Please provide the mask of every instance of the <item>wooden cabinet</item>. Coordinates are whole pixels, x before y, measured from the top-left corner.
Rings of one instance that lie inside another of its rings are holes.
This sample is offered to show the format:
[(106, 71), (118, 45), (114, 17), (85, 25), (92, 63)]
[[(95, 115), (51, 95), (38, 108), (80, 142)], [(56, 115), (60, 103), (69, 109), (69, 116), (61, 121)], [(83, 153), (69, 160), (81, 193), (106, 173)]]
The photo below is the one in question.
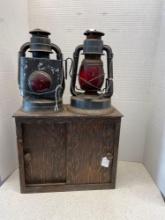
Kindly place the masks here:
[[(15, 114), (18, 150), (21, 192), (37, 192), (58, 191), (73, 190), (96, 189), (114, 188), (115, 186), (117, 160), (119, 136), (120, 130), (121, 115), (114, 107), (109, 115), (101, 116), (92, 116), (80, 115), (69, 112), (66, 105), (65, 110), (59, 113), (55, 113), (50, 111), (35, 112), (31, 113), (26, 113), (19, 109)], [(102, 162), (105, 158), (109, 163), (106, 167)]]

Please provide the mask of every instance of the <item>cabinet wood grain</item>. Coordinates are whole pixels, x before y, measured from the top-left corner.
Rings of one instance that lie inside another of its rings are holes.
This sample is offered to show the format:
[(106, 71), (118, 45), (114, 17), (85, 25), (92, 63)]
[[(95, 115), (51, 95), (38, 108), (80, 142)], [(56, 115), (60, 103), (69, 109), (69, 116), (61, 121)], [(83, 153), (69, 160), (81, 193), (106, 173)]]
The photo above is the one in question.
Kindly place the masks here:
[[(18, 152), (21, 192), (23, 193), (60, 191), (75, 190), (100, 189), (114, 188), (115, 186), (119, 136), (120, 132), (121, 113), (114, 108), (109, 115), (99, 116), (94, 116), (80, 115), (69, 112), (66, 105), (63, 112), (56, 113), (49, 111), (25, 113), (20, 109), (15, 114)], [(107, 167), (102, 165), (103, 158), (107, 158), (110, 163)]]

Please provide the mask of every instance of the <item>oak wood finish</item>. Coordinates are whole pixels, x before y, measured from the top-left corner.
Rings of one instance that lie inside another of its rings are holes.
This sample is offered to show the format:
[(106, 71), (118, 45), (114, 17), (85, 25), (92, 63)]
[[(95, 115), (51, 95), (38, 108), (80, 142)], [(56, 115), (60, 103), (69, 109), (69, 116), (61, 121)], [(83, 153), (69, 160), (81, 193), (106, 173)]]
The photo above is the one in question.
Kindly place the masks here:
[[(31, 112), (30, 113), (24, 112), (20, 109), (15, 114), (18, 152), (20, 177), (21, 193), (43, 192), (75, 190), (102, 189), (115, 188), (116, 173), (120, 124), (122, 115), (114, 107), (109, 114), (101, 116), (82, 115), (73, 113), (67, 110), (67, 106), (64, 106), (64, 111), (57, 113), (51, 111)], [(110, 166), (107, 168), (101, 166), (101, 159), (106, 156), (111, 158)]]

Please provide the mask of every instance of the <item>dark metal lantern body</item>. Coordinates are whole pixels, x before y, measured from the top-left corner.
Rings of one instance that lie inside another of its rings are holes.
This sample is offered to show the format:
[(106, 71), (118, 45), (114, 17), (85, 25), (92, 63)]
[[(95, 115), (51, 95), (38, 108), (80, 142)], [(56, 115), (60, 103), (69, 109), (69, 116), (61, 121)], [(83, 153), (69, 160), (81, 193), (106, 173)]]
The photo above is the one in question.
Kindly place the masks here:
[[(49, 37), (50, 33), (39, 29), (36, 29), (30, 32), (32, 34), (31, 41), (26, 43), (20, 48), (19, 55), (19, 69), (18, 82), (20, 91), (23, 98), (23, 110), (27, 111), (31, 111), (49, 109), (53, 109), (57, 111), (62, 108), (62, 97), (64, 89), (64, 75), (62, 62), (62, 54), (60, 48), (54, 44), (50, 42)], [(54, 52), (56, 53), (56, 59), (50, 59), (50, 54)], [(32, 53), (32, 57), (26, 57), (26, 52), (28, 51)]]
[[(74, 62), (73, 70), (71, 78), (71, 87), (70, 87), (72, 95), (71, 100), (71, 109), (77, 111), (78, 109), (83, 110), (95, 110), (101, 113), (101, 111), (106, 112), (105, 110), (109, 110), (111, 106), (111, 102), (110, 98), (113, 93), (113, 67), (112, 62), (113, 54), (111, 49), (108, 45), (104, 45), (101, 37), (105, 34), (95, 30), (89, 30), (85, 32), (86, 38), (83, 45), (79, 45), (75, 50), (73, 57), (73, 64)], [(107, 77), (104, 72), (103, 63), (100, 56), (104, 55), (104, 51), (107, 56)], [(80, 66), (79, 73), (78, 72), (78, 63), (81, 50), (83, 52), (84, 58)], [(77, 80), (80, 88), (77, 89)], [(105, 85), (103, 89), (103, 85)]]

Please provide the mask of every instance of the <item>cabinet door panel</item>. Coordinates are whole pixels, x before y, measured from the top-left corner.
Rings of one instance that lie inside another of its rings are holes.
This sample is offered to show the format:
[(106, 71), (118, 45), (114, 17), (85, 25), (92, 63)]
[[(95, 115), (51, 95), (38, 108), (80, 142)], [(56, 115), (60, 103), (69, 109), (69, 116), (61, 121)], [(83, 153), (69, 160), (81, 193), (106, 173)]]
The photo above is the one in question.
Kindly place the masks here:
[(100, 120), (94, 119), (96, 120), (84, 120), (70, 124), (69, 128), (70, 134), (68, 137), (67, 160), (67, 184), (81, 184), (107, 183), (111, 182), (111, 177), (113, 161), (111, 161), (110, 167), (105, 167), (101, 166), (101, 162), (102, 158), (109, 154), (113, 154), (113, 147), (114, 127), (113, 123), (110, 123), (106, 121)]
[(66, 181), (66, 124), (52, 123), (54, 122), (48, 123), (43, 122), (45, 121), (40, 121), (40, 123), (34, 122), (22, 124), (23, 134), (23, 138), (24, 150), (25, 180), (26, 184), (34, 184), (55, 183), (62, 183)]

